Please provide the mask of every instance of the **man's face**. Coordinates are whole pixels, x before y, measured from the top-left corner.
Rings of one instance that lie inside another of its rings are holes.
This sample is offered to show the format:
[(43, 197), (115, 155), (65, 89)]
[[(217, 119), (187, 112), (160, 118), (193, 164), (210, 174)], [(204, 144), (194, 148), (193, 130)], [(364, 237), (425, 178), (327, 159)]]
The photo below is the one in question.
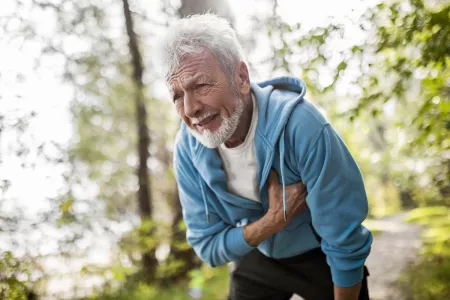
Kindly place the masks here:
[(190, 55), (183, 58), (178, 69), (169, 78), (168, 82), (172, 98), (176, 106), (177, 112), (193, 134), (199, 141), (207, 147), (214, 148), (223, 143), (230, 138), (236, 129), (244, 108), (244, 102), (238, 91), (232, 89), (230, 82), (233, 78), (228, 79), (226, 75), (221, 69), (214, 56), (211, 52), (205, 50), (201, 54), (195, 55)]

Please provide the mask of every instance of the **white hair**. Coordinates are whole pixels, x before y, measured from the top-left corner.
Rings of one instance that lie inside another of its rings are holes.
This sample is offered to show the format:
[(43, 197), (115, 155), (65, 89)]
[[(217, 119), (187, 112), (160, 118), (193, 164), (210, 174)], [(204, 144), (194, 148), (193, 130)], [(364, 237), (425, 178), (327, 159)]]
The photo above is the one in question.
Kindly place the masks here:
[(179, 20), (169, 28), (165, 35), (161, 37), (160, 41), (155, 50), (155, 56), (157, 63), (161, 67), (166, 80), (176, 71), (183, 57), (187, 55), (198, 54), (206, 49), (212, 52), (223, 72), (231, 79), (234, 74), (234, 70), (237, 63), (244, 60), (242, 49), (235, 32), (227, 20), (213, 14), (208, 13), (204, 14), (194, 15)]

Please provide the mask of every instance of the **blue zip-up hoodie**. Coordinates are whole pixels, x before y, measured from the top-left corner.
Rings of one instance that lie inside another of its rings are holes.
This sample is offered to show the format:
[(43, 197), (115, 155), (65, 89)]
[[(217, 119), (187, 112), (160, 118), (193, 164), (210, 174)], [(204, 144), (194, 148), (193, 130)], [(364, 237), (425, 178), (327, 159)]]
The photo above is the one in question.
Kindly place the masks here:
[(304, 99), (306, 88), (302, 80), (294, 78), (282, 77), (257, 84), (251, 83), (251, 88), (258, 102), (258, 121), (254, 140), (258, 165), (258, 179), (261, 203), (240, 197), (228, 192), (225, 174), (222, 168), (221, 160), (215, 149), (206, 148), (192, 136), (183, 123), (178, 134), (175, 148), (174, 165), (184, 217), (187, 228), (187, 240), (201, 259), (211, 266), (217, 266), (238, 259), (255, 248), (248, 245), (243, 236), (243, 226), (260, 218), (267, 212), (269, 204), (267, 179), (270, 169), (276, 169), (284, 186), (302, 181), (307, 187), (307, 209), (295, 217), (289, 225), (256, 247), (268, 257), (279, 258), (292, 257), (321, 246), (332, 272), (332, 280), (336, 285), (346, 287), (354, 285), (362, 280), (364, 262), (369, 253), (372, 240), (371, 232), (361, 225), (368, 213), (368, 205), (362, 177), (359, 168), (339, 135), (313, 105)]

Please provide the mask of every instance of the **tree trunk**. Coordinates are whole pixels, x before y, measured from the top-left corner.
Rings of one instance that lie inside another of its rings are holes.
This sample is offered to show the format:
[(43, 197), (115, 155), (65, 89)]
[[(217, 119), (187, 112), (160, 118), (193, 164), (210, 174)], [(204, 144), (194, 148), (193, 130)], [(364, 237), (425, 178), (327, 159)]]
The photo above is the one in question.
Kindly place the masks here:
[[(133, 19), (130, 10), (128, 0), (123, 0), (123, 4), (127, 35), (129, 39), (129, 49), (131, 56), (131, 62), (133, 71), (132, 78), (134, 86), (134, 96), (135, 100), (136, 116), (138, 135), (138, 148), (139, 164), (137, 172), (139, 185), (138, 194), (139, 210), (142, 222), (149, 221), (152, 215), (151, 199), (149, 175), (147, 164), (149, 157), (149, 148), (150, 144), (149, 131), (147, 124), (147, 112), (144, 99), (144, 87), (142, 77), (143, 77), (144, 67), (142, 61), (142, 57), (138, 45), (137, 35), (134, 30)], [(158, 263), (155, 256), (155, 249), (151, 249), (143, 253), (143, 269), (144, 277), (147, 282), (151, 282), (154, 278)], [(153, 231), (148, 232), (151, 235)]]

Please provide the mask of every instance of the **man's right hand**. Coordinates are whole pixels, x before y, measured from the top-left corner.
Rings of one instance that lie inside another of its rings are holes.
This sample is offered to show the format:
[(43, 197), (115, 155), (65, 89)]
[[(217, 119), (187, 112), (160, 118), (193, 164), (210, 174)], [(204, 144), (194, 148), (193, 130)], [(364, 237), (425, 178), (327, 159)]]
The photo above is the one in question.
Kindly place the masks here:
[(268, 181), (269, 187), (269, 208), (266, 214), (258, 220), (245, 226), (244, 229), (244, 237), (248, 244), (255, 247), (272, 235), (284, 229), (289, 224), (292, 219), (306, 208), (306, 187), (301, 183), (302, 182), (286, 186), (286, 195), (287, 221), (284, 220), (283, 195), (283, 189), (276, 172), (277, 171), (271, 170)]
[(306, 201), (306, 186), (301, 182), (285, 186), (286, 192), (286, 210), (287, 220), (285, 220), (285, 214), (283, 204), (283, 186), (280, 184), (278, 175), (276, 171), (272, 169), (270, 172), (268, 181), (269, 187), (269, 208), (267, 213), (268, 217), (272, 220), (277, 232), (283, 230), (292, 220), (296, 215), (305, 210), (307, 206)]

